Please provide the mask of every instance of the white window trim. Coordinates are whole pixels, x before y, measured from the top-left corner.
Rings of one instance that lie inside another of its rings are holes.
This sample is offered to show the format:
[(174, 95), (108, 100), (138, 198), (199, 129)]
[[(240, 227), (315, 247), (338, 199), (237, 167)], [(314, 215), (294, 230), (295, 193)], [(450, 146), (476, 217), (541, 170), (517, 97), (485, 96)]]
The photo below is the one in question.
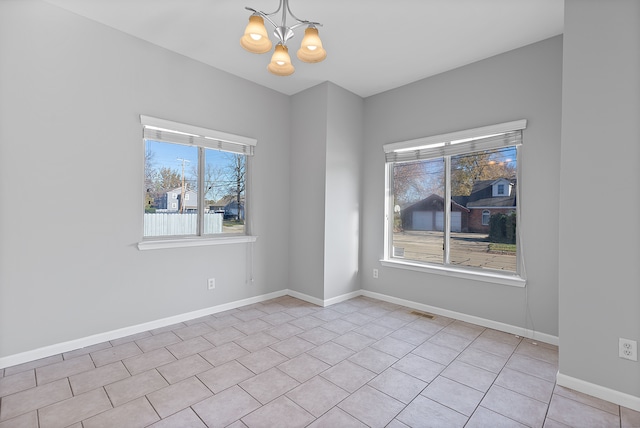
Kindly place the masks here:
[[(138, 242), (137, 246), (140, 251), (173, 248), (249, 243), (255, 242), (258, 237), (250, 234), (251, 224), (245, 224), (246, 235), (228, 235), (220, 236), (206, 235), (183, 237), (171, 237), (167, 238), (157, 237), (143, 237), (142, 241)], [(168, 130), (191, 135), (201, 136), (212, 141), (211, 147), (207, 144), (200, 144), (199, 147), (216, 148), (214, 141), (218, 141), (232, 144), (249, 146), (253, 149), (257, 144), (257, 139), (196, 126), (143, 115), (139, 115), (142, 126)], [(245, 196), (245, 205), (249, 204), (249, 195), (252, 190), (249, 185)], [(250, 182), (252, 172), (248, 168), (246, 180)], [(204, 201), (204, 195), (202, 195), (202, 201)], [(174, 193), (175, 199), (178, 196)]]
[(258, 236), (242, 235), (236, 236), (228, 236), (212, 238), (211, 237), (199, 238), (201, 237), (157, 240), (145, 240), (137, 244), (139, 250), (143, 251), (148, 250), (191, 247), (220, 245), (231, 244), (251, 243), (256, 242)]
[(484, 135), (490, 135), (503, 133), (525, 129), (527, 124), (527, 120), (518, 120), (510, 122), (471, 129), (432, 136), (399, 142), (385, 144), (384, 147), (385, 152), (409, 149), (422, 146), (426, 146), (443, 142), (452, 141), (463, 140), (468, 138), (472, 138)]
[(476, 271), (471, 268), (458, 268), (451, 266), (444, 266), (432, 264), (428, 265), (409, 261), (403, 261), (396, 259), (383, 259), (379, 261), (383, 266), (439, 275), (474, 280), (496, 284), (520, 287), (525, 287), (526, 283), (526, 279), (516, 275), (503, 274), (493, 271)]
[(487, 226), (490, 225), (490, 220), (485, 223), (484, 220), (485, 212), (489, 215), (489, 219), (490, 219), (491, 213), (491, 211), (487, 209), (483, 209), (482, 213), (481, 214), (481, 223), (483, 226)]
[(256, 146), (257, 140), (253, 138), (224, 132), (187, 124), (172, 121), (149, 116), (141, 115), (140, 118), (141, 122), (144, 126), (175, 131), (186, 134), (202, 136), (209, 139), (238, 144), (252, 146)]
[[(449, 264), (438, 265), (404, 260), (393, 257), (392, 248), (391, 230), (389, 225), (394, 214), (393, 207), (390, 203), (393, 190), (389, 187), (390, 177), (393, 173), (393, 162), (386, 162), (385, 167), (385, 207), (384, 230), (384, 247), (383, 258), (379, 262), (384, 266), (420, 272), (460, 278), (516, 287), (525, 287), (527, 282), (520, 238), (521, 228), (519, 231), (516, 243), (518, 256), (518, 272), (511, 274), (503, 274), (495, 270), (477, 270), (471, 267), (460, 268)], [(490, 135), (526, 129), (527, 121), (523, 119), (515, 121), (454, 132), (399, 142), (383, 144), (384, 153), (407, 150), (417, 147), (436, 145), (442, 142), (463, 140), (484, 135)], [(522, 164), (520, 150), (517, 150), (518, 165)], [(518, 166), (518, 183), (520, 183), (521, 170)], [(445, 232), (445, 239), (449, 238), (448, 228)], [(520, 211), (520, 203), (515, 210)]]

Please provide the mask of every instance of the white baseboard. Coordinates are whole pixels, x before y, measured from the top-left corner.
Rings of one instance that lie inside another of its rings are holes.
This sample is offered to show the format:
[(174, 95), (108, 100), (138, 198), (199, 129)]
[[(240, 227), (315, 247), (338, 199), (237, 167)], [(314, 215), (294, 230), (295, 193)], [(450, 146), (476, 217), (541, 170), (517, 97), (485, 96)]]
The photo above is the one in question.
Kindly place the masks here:
[(362, 295), (362, 290), (358, 290), (338, 296), (328, 299), (323, 300), (315, 297), (304, 294), (294, 290), (287, 290), (287, 294), (291, 296), (310, 303), (314, 304), (318, 306), (325, 307), (345, 301), (358, 296)]
[(261, 302), (286, 295), (323, 307), (333, 305), (361, 295), (397, 304), (411, 308), (468, 322), (540, 341), (554, 345), (558, 345), (558, 337), (494, 321), (390, 296), (365, 290), (359, 290), (324, 300), (293, 290), (285, 289), (279, 291), (236, 301), (128, 327), (52, 345), (0, 358), (0, 368), (8, 367), (90, 346), (112, 340), (155, 329), (247, 305)]
[(16, 365), (94, 345), (108, 341), (159, 328), (236, 308), (260, 302), (287, 295), (288, 289), (240, 300), (157, 320), (93, 335), (32, 350), (4, 357), (0, 357), (0, 368), (10, 367)]
[(558, 385), (610, 402), (636, 411), (640, 411), (640, 397), (638, 397), (608, 388), (579, 379), (562, 374), (558, 372), (556, 380)]
[(327, 298), (324, 302), (324, 307), (336, 304), (362, 295), (362, 290), (358, 290), (353, 292), (348, 293), (328, 299)]
[(489, 328), (528, 338), (557, 346), (559, 343), (559, 338), (545, 333), (538, 332), (515, 326), (466, 314), (419, 303), (366, 290), (361, 290), (361, 295), (416, 309), (421, 311), (456, 319)]
[[(128, 327), (98, 334), (0, 358), (0, 369), (71, 351), (93, 345), (189, 320), (264, 301), (287, 295), (324, 307), (339, 303), (361, 295), (411, 308), (468, 322), (540, 341), (551, 344), (558, 345), (558, 337), (538, 332), (534, 332), (515, 326), (503, 323), (390, 296), (366, 290), (359, 290), (325, 300), (317, 298), (293, 290), (285, 289), (279, 291), (236, 301)], [(557, 384), (628, 408), (640, 412), (640, 397), (624, 393), (562, 374), (557, 373)]]
[(292, 297), (320, 306), (324, 307), (325, 306), (324, 301), (323, 299), (317, 298), (294, 290), (288, 289), (284, 291), (287, 293), (286, 294)]

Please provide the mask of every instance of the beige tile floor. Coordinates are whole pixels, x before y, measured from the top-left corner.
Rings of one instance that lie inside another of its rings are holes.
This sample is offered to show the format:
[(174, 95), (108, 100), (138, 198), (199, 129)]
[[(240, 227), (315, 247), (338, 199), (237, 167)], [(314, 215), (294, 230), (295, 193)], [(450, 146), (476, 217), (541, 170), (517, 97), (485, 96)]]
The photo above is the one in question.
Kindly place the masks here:
[(0, 428), (51, 427), (93, 428), (98, 427), (308, 427), (486, 427), (603, 428), (640, 427), (640, 413), (555, 385), (559, 352), (556, 347), (440, 316), (432, 320), (411, 314), (411, 309), (361, 296), (324, 309), (287, 296), (0, 370)]

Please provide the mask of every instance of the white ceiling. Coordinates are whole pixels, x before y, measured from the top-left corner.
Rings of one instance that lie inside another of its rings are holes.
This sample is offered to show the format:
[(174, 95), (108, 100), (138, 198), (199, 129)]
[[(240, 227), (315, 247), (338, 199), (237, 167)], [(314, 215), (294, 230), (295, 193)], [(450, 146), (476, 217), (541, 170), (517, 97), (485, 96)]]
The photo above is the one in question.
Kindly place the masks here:
[(244, 10), (245, 5), (268, 13), (277, 10), (278, 0), (46, 0), (50, 3), (191, 58), (283, 93), (291, 95), (325, 81), (330, 81), (363, 97), (372, 95), (563, 33), (564, 0), (290, 0), (290, 8), (298, 18), (321, 22), (320, 35), (328, 55), (326, 60), (317, 64), (302, 63), (295, 56), (305, 27), (297, 28), (295, 38), (288, 43), (296, 73), (287, 77), (273, 76), (266, 70), (271, 54), (256, 55), (242, 50), (239, 41), (251, 12)]

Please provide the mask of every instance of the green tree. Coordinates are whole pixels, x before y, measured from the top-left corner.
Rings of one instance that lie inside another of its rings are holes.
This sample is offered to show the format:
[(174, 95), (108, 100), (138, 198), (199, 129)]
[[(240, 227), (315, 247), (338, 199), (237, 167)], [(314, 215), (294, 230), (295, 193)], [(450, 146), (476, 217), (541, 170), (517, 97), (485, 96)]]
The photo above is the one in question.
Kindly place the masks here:
[(466, 196), (470, 195), (475, 182), (481, 180), (492, 180), (500, 178), (514, 179), (516, 175), (516, 170), (515, 165), (502, 159), (504, 157), (501, 151), (487, 151), (461, 156), (456, 156), (452, 158), (452, 170), (451, 174), (452, 196)]
[(182, 186), (182, 176), (180, 172), (169, 167), (163, 166), (158, 170), (154, 180), (155, 186), (155, 190), (159, 192), (164, 192), (173, 189), (178, 188)]

